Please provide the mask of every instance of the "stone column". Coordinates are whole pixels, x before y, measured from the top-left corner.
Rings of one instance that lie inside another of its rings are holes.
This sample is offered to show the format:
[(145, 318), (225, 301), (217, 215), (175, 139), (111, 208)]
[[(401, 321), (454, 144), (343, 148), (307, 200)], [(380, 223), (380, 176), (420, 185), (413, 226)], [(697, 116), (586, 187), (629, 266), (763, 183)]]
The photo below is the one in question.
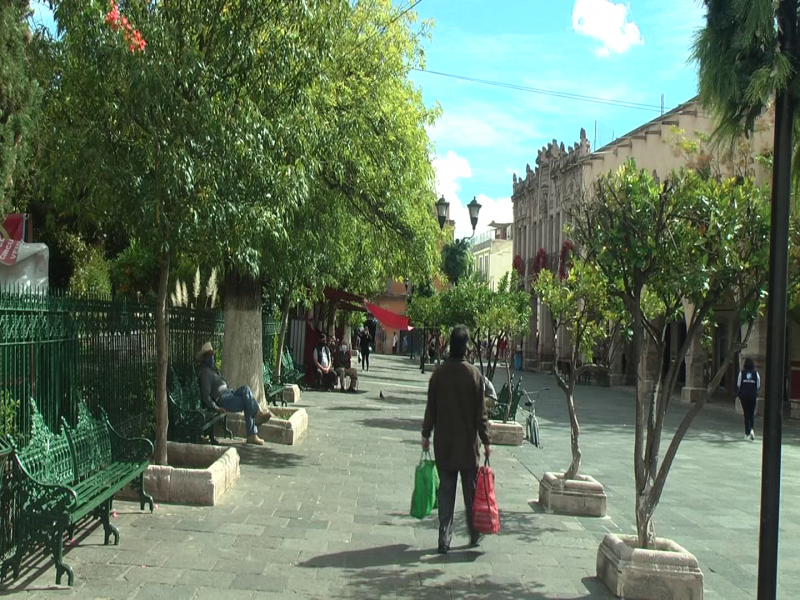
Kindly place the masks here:
[(538, 349), (536, 342), (536, 335), (538, 328), (538, 311), (539, 303), (536, 298), (531, 297), (532, 312), (529, 321), (529, 329), (525, 339), (525, 343), (523, 349), (523, 365), (526, 370), (535, 370), (537, 361)]
[(539, 317), (539, 344), (538, 348), (539, 366), (540, 372), (550, 372), (552, 368), (555, 355), (555, 348), (553, 347), (552, 330), (552, 326), (548, 309), (544, 306), (540, 304)]
[(657, 346), (646, 336), (641, 360), (638, 368), (639, 370), (638, 375), (642, 383), (641, 389), (643, 394), (652, 394), (655, 388), (655, 383), (658, 376), (658, 371), (662, 366), (659, 364)]
[(610, 365), (609, 380), (609, 384), (612, 386), (620, 386), (625, 385), (625, 375), (623, 371), (623, 357), (627, 348), (618, 346), (624, 343), (619, 339), (619, 335), (616, 335), (613, 344), (618, 348), (614, 357)]
[(685, 359), (686, 367), (686, 382), (681, 391), (681, 403), (690, 403), (698, 401), (706, 391), (707, 381), (705, 381), (704, 369), (706, 362), (706, 353), (700, 342), (700, 336), (696, 336), (691, 345)]

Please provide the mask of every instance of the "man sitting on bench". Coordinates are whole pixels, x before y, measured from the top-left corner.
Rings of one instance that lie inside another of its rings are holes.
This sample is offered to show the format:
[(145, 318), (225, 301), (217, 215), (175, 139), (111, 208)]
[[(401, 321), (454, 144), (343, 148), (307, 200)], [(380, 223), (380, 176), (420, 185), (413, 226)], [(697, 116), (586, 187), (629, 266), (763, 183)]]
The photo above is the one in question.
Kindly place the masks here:
[(322, 333), (319, 339), (319, 345), (313, 350), (313, 360), (315, 371), (317, 388), (320, 390), (329, 391), (334, 388), (337, 378), (335, 371), (334, 373), (330, 348), (328, 346), (326, 334)]
[(350, 380), (349, 392), (355, 392), (357, 387), (358, 373), (356, 369), (352, 368), (351, 359), (351, 354), (345, 341), (342, 339), (334, 355), (334, 370), (338, 377), (341, 391), (345, 392), (345, 378), (349, 376)]
[(273, 416), (268, 409), (260, 409), (249, 386), (242, 386), (234, 391), (230, 390), (227, 383), (216, 368), (214, 360), (214, 351), (210, 342), (206, 342), (198, 354), (198, 358), (201, 362), (199, 374), (201, 400), (204, 407), (210, 410), (220, 413), (235, 413), (244, 412), (248, 444), (263, 445), (264, 441), (258, 436), (257, 426), (267, 422)]

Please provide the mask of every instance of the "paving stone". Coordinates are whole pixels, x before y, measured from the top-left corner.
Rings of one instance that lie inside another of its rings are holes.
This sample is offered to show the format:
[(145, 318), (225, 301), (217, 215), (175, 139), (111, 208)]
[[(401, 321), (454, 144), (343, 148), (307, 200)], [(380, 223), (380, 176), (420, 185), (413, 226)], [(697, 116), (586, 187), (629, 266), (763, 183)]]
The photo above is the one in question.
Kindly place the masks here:
[(284, 592), (287, 588), (289, 579), (287, 576), (274, 574), (266, 575), (257, 575), (249, 573), (238, 573), (230, 585), (231, 589), (241, 589), (255, 591)]

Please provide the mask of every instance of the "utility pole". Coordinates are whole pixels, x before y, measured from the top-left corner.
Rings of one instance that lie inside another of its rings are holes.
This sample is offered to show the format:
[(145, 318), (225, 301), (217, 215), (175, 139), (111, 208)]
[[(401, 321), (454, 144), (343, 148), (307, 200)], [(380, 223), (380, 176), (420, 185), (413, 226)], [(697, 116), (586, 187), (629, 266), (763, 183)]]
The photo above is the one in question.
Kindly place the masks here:
[[(788, 254), (792, 150), (793, 104), (789, 85), (777, 94), (776, 101), (772, 192), (768, 305), (765, 405), (763, 439), (760, 527), (758, 575), (758, 600), (775, 600), (777, 592), (781, 459), (782, 417), (786, 361), (786, 335), (788, 272)], [(780, 51), (786, 56), (792, 67), (796, 68), (797, 0), (780, 0), (777, 15)]]
[(663, 116), (665, 111), (665, 95), (663, 92), (661, 95), (661, 116)]

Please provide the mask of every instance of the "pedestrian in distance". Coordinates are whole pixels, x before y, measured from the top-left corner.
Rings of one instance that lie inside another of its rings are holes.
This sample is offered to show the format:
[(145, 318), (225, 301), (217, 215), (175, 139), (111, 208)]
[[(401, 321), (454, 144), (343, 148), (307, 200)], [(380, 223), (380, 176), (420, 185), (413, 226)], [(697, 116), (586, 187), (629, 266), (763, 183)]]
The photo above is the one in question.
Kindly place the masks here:
[(753, 359), (749, 357), (745, 359), (743, 368), (739, 374), (737, 384), (738, 396), (741, 402), (744, 415), (745, 438), (754, 441), (755, 437), (753, 430), (758, 393), (760, 389), (760, 376), (755, 367)]
[(393, 355), (397, 355), (398, 341), (397, 334), (393, 332), (392, 349), (392, 353)]
[(371, 345), (372, 339), (369, 330), (365, 327), (364, 331), (360, 333), (360, 339), (361, 361), (362, 371), (369, 371), (369, 358), (371, 351)]
[(488, 459), (491, 451), (488, 430), (488, 420), (484, 396), (484, 382), (480, 371), (466, 360), (469, 332), (465, 326), (457, 326), (453, 330), (450, 340), (450, 356), (431, 376), (422, 430), (422, 448), (427, 451), (430, 446), (430, 435), (434, 433), (435, 458), (440, 480), (438, 494), (439, 526), (438, 552), (445, 555), (449, 550), (452, 537), (457, 482), (460, 474), (471, 547), (480, 545), (481, 536), (474, 528), (472, 518), (472, 507), (475, 494), (480, 456), (480, 442)]

